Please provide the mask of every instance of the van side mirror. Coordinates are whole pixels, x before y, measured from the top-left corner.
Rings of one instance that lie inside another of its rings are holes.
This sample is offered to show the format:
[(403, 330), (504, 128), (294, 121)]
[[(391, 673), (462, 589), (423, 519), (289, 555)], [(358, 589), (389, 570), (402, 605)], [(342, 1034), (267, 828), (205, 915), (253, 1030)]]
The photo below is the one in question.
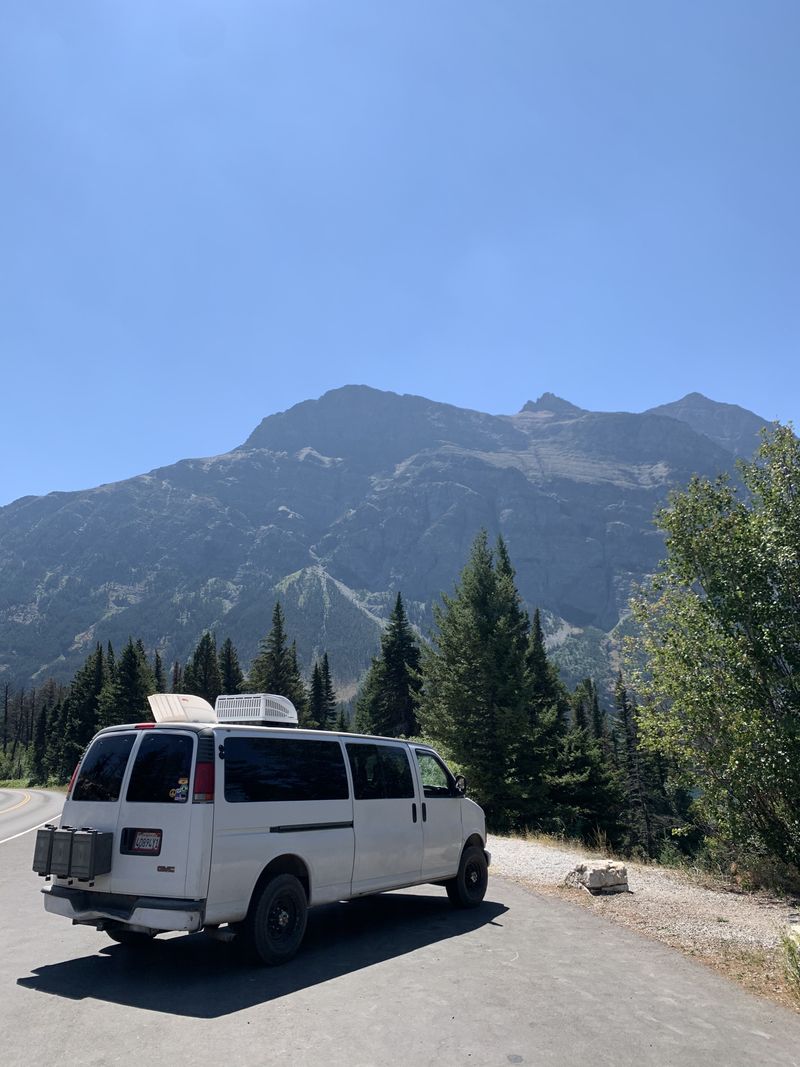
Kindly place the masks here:
[(457, 792), (462, 796), (467, 796), (467, 784), (464, 775), (457, 775), (455, 779), (455, 787)]

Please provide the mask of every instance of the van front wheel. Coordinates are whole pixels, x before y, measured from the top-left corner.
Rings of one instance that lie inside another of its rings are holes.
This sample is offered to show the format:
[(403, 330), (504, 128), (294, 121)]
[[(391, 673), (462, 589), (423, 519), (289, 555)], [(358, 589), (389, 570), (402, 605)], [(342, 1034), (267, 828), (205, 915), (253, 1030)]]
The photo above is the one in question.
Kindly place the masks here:
[(289, 874), (281, 874), (268, 881), (252, 904), (251, 909), (242, 931), (247, 948), (258, 961), (268, 965), (278, 965), (286, 962), (294, 956), (304, 937), (307, 921), (307, 899), (302, 885), (297, 878)]
[(488, 867), (482, 847), (473, 845), (463, 850), (457, 875), (445, 883), (447, 894), (452, 904), (460, 908), (469, 908), (478, 906), (484, 898), (488, 883)]

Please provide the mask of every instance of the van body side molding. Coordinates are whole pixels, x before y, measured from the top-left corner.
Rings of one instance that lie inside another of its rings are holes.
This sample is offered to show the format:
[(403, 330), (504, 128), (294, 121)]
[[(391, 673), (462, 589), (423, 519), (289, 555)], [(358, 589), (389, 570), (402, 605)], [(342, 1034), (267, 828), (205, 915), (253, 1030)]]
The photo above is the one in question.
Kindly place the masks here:
[(309, 824), (294, 824), (275, 826), (269, 828), (271, 833), (311, 832), (321, 830), (336, 829), (353, 828), (354, 822), (352, 820), (348, 821), (311, 823)]

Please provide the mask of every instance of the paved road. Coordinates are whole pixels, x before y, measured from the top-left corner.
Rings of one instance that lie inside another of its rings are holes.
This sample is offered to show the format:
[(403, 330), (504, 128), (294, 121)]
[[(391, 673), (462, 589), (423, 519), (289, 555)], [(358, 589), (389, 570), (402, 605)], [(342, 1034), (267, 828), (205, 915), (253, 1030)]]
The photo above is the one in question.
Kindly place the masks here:
[(0, 789), (0, 844), (28, 831), (33, 827), (56, 819), (60, 814), (64, 804), (64, 794), (42, 790), (20, 790)]
[[(592, 1065), (682, 1067), (800, 1065), (800, 1017), (755, 998), (688, 959), (569, 904), (536, 896), (495, 877), (483, 908), (471, 912), (453, 912), (442, 890), (431, 886), (313, 910), (306, 942), (297, 958), (281, 969), (256, 969), (239, 964), (230, 948), (197, 935), (160, 938), (142, 954), (111, 943), (102, 935), (43, 912), (38, 890), (42, 883), (30, 870), (33, 834), (0, 843), (0, 1059), (4, 1067), (56, 1062), (67, 1065), (224, 1063), (232, 1067), (268, 1064), (319, 1067), (548, 1065), (588, 1062)], [(0, 795), (0, 826), (4, 828), (21, 793)], [(30, 820), (40, 822), (33, 798), (15, 812), (30, 807)]]

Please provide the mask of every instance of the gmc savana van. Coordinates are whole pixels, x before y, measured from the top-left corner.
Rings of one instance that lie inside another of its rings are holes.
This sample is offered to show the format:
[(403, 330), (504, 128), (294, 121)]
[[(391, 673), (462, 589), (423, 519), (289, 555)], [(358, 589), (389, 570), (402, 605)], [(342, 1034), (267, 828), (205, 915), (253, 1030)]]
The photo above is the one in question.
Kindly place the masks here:
[(457, 907), (476, 907), (485, 896), (490, 856), (485, 849), (485, 817), (480, 807), (466, 797), (463, 778), (455, 779), (437, 753), (425, 744), (353, 734), (298, 729), (296, 711), (287, 699), (263, 694), (219, 698), (215, 709), (198, 697), (159, 693), (149, 699), (156, 721), (106, 728), (93, 738), (72, 777), (59, 828), (51, 826), (38, 830), (33, 869), (53, 882), (43, 889), (45, 910), (97, 928), (122, 944), (144, 944), (163, 931), (199, 931), (240, 943), (259, 962), (278, 965), (292, 957), (303, 939), (309, 906), (425, 883), (442, 884)]

